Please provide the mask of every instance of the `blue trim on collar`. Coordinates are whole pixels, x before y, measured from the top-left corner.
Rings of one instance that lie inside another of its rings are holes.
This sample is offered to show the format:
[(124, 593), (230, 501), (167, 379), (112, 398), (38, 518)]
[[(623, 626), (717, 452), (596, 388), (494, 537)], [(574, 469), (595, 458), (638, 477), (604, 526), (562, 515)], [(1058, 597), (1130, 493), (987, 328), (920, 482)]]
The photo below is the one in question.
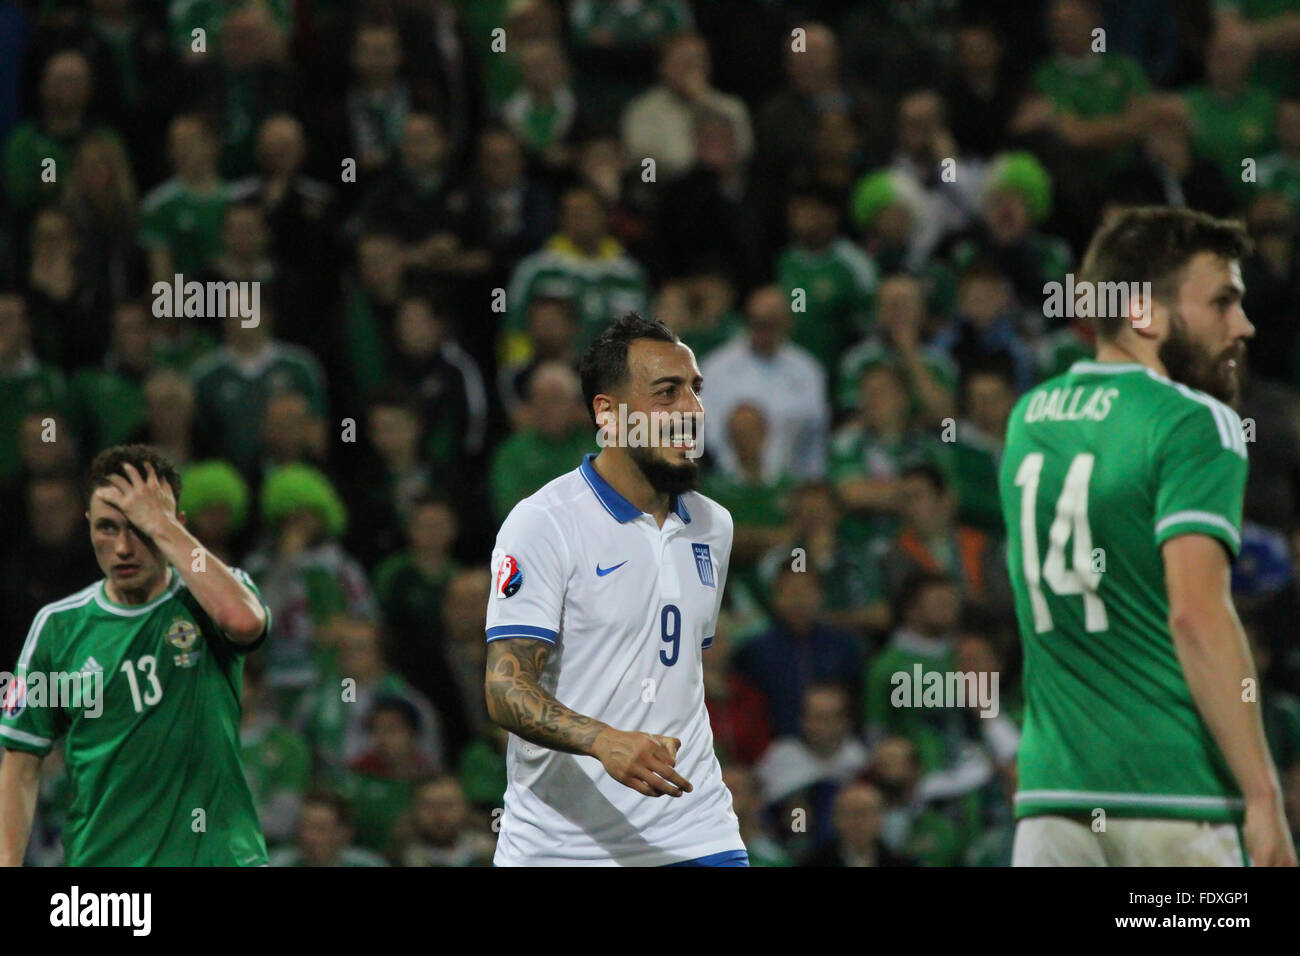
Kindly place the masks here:
[[(622, 524), (641, 516), (644, 513), (618, 492), (601, 476), (592, 463), (597, 453), (587, 453), (580, 464), (579, 471), (605, 510)], [(680, 495), (674, 497), (672, 511), (686, 524), (690, 523), (691, 517)]]

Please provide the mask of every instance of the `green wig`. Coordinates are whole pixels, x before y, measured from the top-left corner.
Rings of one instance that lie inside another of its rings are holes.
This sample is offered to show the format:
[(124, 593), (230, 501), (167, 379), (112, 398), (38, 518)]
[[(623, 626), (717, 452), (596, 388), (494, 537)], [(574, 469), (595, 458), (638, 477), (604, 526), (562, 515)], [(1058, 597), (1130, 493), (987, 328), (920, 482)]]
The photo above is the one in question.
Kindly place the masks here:
[(1035, 156), (1027, 150), (1000, 154), (991, 163), (984, 185), (985, 195), (995, 190), (1007, 189), (1021, 195), (1032, 221), (1040, 222), (1050, 214), (1052, 202), (1052, 177)]
[(264, 519), (271, 526), (277, 525), (291, 514), (303, 510), (313, 510), (319, 515), (331, 536), (337, 537), (343, 534), (347, 525), (346, 507), (328, 478), (316, 468), (303, 464), (291, 464), (276, 468), (265, 478), (261, 494), (261, 508)]
[(227, 461), (215, 459), (189, 465), (181, 469), (182, 491), (179, 504), (182, 511), (192, 515), (212, 507), (225, 506), (229, 511), (232, 531), (238, 532), (245, 524), (249, 501), (249, 490), (247, 484), (237, 470)]

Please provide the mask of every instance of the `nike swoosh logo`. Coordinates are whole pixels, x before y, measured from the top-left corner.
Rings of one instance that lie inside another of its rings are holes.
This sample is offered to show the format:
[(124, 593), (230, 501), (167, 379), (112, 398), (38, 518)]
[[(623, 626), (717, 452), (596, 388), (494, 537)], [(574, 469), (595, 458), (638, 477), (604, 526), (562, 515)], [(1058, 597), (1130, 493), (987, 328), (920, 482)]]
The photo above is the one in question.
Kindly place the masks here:
[(598, 564), (596, 570), (597, 576), (604, 576), (609, 574), (628, 563), (626, 559), (625, 561), (617, 565), (603, 569)]

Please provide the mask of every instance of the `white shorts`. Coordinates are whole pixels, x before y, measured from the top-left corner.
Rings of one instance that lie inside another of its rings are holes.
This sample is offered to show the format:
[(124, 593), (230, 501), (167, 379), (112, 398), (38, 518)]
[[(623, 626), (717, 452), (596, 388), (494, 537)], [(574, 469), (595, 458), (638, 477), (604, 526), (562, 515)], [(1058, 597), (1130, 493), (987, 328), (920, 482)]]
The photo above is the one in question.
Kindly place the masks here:
[(1109, 819), (1104, 832), (1095, 832), (1088, 824), (1062, 816), (1038, 815), (1021, 819), (1016, 826), (1012, 858), (1012, 866), (1195, 866), (1242, 867), (1246, 861), (1241, 834), (1237, 824), (1158, 819)]

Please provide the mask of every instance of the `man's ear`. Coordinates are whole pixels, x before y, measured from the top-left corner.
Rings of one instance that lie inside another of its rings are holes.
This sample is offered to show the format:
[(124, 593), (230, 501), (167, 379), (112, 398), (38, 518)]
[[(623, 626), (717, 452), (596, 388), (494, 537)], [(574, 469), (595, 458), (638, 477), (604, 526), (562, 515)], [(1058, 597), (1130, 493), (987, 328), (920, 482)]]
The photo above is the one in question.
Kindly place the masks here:
[(1150, 283), (1142, 283), (1140, 292), (1129, 296), (1126, 320), (1131, 328), (1141, 337), (1151, 339), (1159, 338), (1167, 318), (1167, 309), (1156, 301), (1151, 291)]

